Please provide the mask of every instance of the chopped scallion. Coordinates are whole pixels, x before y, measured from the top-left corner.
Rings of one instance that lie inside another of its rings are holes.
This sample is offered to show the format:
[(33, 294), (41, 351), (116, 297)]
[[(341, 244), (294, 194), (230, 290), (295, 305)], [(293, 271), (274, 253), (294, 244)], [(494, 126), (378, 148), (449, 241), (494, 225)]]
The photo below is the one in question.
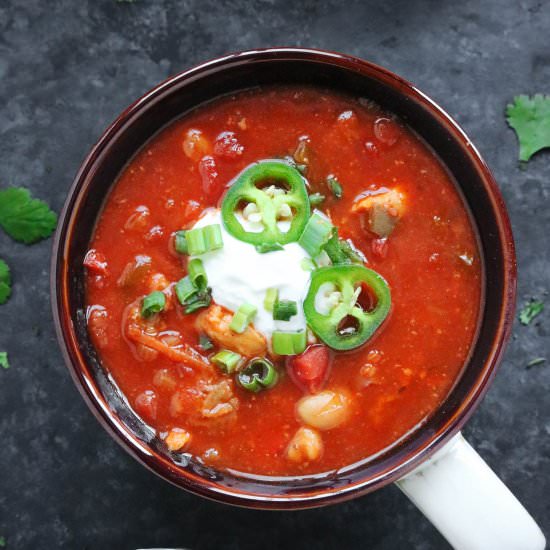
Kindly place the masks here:
[(222, 247), (223, 243), (220, 225), (218, 224), (212, 224), (202, 227), (196, 228), (189, 230), (185, 233), (185, 237), (187, 245), (188, 253), (191, 255), (200, 255), (210, 251), (218, 249)]
[(159, 291), (154, 291), (145, 297), (142, 302), (141, 311), (141, 316), (144, 318), (148, 318), (157, 313), (161, 312), (164, 308), (166, 304), (166, 297), (163, 292)]
[(234, 372), (242, 358), (240, 354), (227, 350), (221, 350), (210, 358), (211, 362), (218, 366), (224, 373), (229, 374)]
[(298, 242), (311, 257), (316, 257), (332, 235), (334, 227), (331, 223), (325, 216), (318, 212), (314, 212), (308, 221)]
[(300, 265), (302, 269), (303, 270), (307, 272), (313, 271), (316, 267), (316, 266), (313, 260), (309, 258), (303, 258), (301, 261)]
[(211, 304), (211, 296), (210, 289), (206, 289), (205, 291), (198, 292), (188, 299), (185, 304), (185, 313), (188, 314), (193, 313), (199, 309), (207, 307)]
[(175, 292), (179, 302), (183, 305), (186, 305), (187, 301), (193, 296), (197, 293), (197, 288), (193, 283), (189, 276), (185, 276), (185, 277), (179, 280), (175, 285)]
[(277, 383), (278, 377), (277, 371), (272, 363), (267, 358), (257, 358), (251, 360), (248, 364), (237, 376), (237, 380), (240, 386), (249, 391), (256, 393), (262, 390), (271, 388)]
[(275, 288), (271, 288), (267, 289), (266, 294), (264, 300), (264, 309), (267, 311), (272, 312), (275, 303), (278, 299), (278, 290)]
[(283, 355), (296, 355), (301, 353), (305, 350), (307, 342), (307, 336), (305, 330), (294, 332), (290, 332), (274, 331), (272, 335), (272, 346), (274, 354)]
[(234, 314), (229, 326), (231, 330), (239, 334), (244, 332), (256, 314), (257, 308), (250, 304), (245, 303), (240, 306)]
[(273, 310), (273, 319), (280, 321), (289, 321), (291, 317), (297, 314), (297, 302), (290, 300), (277, 300), (274, 305)]
[(203, 228), (208, 251), (211, 251), (219, 249), (223, 247), (223, 241), (220, 224), (212, 224), (206, 226)]
[(186, 235), (187, 232), (184, 230), (180, 230), (175, 233), (174, 240), (174, 247), (176, 251), (180, 254), (188, 254), (188, 249)]
[(186, 232), (185, 236), (187, 243), (188, 253), (191, 255), (199, 255), (204, 253), (207, 251), (206, 246), (204, 235), (204, 228), (201, 227), (199, 228), (192, 229)]
[(194, 258), (188, 262), (188, 273), (191, 280), (193, 284), (199, 291), (204, 291), (207, 287), (207, 276), (203, 264), (202, 260), (198, 258)]

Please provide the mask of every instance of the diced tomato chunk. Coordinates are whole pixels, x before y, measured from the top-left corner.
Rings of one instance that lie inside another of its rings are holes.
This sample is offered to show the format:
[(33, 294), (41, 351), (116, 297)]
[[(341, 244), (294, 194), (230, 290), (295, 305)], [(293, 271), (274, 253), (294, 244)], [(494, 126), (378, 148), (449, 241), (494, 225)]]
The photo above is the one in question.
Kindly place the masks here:
[(200, 161), (198, 166), (202, 181), (202, 187), (205, 199), (209, 201), (217, 201), (223, 188), (223, 182), (220, 181), (215, 159), (211, 156), (208, 155), (203, 157)]
[(146, 390), (137, 396), (134, 402), (134, 406), (137, 413), (146, 420), (155, 420), (157, 416), (157, 412), (158, 406), (156, 393), (152, 390)]
[(330, 350), (325, 345), (311, 345), (302, 354), (295, 356), (289, 357), (287, 361), (287, 372), (295, 384), (303, 390), (309, 393), (316, 393), (322, 389), (328, 377), (332, 358)]
[(91, 249), (86, 253), (83, 264), (88, 270), (103, 275), (107, 275), (107, 267), (108, 265), (105, 256), (101, 253), (94, 249)]
[(214, 146), (214, 153), (219, 156), (229, 159), (234, 159), (242, 155), (244, 148), (239, 142), (234, 132), (226, 131), (219, 134), (216, 139)]

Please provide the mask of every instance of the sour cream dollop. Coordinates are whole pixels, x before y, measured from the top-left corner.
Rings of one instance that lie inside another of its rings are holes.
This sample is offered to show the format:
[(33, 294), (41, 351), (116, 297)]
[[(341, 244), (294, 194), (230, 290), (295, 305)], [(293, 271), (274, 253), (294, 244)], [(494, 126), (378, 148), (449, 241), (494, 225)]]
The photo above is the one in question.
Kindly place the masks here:
[[(220, 224), (224, 244), (223, 248), (201, 255), (214, 301), (234, 313), (241, 304), (248, 303), (258, 308), (253, 321), (254, 328), (264, 334), (269, 341), (274, 330), (286, 330), (293, 331), (307, 328), (303, 310), (303, 301), (307, 293), (310, 275), (302, 266), (302, 260), (310, 258), (298, 243), (290, 243), (284, 246), (282, 250), (262, 254), (258, 253), (253, 245), (238, 240), (225, 230), (219, 209), (211, 208), (194, 224), (195, 228), (213, 224)], [(272, 313), (264, 309), (265, 292), (270, 288), (278, 288), (280, 300), (296, 300), (298, 312), (287, 322), (273, 320)]]

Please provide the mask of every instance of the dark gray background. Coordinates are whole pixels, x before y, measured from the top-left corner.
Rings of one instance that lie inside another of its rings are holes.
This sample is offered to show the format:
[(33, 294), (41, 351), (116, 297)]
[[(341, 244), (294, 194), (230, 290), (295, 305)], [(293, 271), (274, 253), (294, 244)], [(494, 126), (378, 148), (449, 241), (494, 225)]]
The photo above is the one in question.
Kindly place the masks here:
[[(378, 2), (296, 1), (137, 0), (131, 4), (114, 0), (45, 1), (0, 0), (0, 186), (25, 185), (59, 211), (80, 161), (108, 123), (133, 100), (164, 78), (202, 61), (235, 50), (277, 45), (296, 45), (341, 50), (379, 63), (411, 80), (449, 111), (471, 136), (494, 171), (510, 209), (519, 253), (519, 301), (545, 296), (550, 286), (548, 231), (550, 216), (550, 151), (536, 156), (523, 170), (518, 166), (516, 137), (506, 126), (503, 112), (507, 102), (517, 93), (550, 92), (550, 8), (537, 1), (436, 1), (408, 0)], [(341, 506), (296, 513), (268, 513), (229, 508), (187, 494), (156, 478), (126, 455), (99, 426), (76, 391), (63, 364), (55, 341), (49, 302), (48, 277), (51, 240), (27, 248), (0, 234), (0, 255), (11, 264), (15, 283), (12, 299), (0, 309), (0, 349), (9, 351), (12, 369), (0, 372), (0, 533), (7, 538), (7, 548), (131, 549), (141, 546), (186, 546), (194, 549), (305, 548), (434, 549), (447, 547), (445, 542), (397, 489), (393, 486)], [(550, 535), (550, 345), (547, 337), (550, 306), (531, 327), (514, 326), (514, 336), (493, 387), (464, 433)], [(548, 356), (547, 364), (526, 370), (525, 364), (535, 356)]]

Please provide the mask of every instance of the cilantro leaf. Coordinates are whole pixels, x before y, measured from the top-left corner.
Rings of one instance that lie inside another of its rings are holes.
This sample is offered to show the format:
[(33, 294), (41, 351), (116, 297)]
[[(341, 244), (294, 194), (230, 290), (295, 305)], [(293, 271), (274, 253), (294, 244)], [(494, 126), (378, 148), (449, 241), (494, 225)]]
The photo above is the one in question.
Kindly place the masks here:
[(10, 270), (8, 266), (4, 260), (0, 259), (0, 305), (5, 303), (11, 295), (11, 277)]
[(537, 94), (531, 98), (525, 95), (521, 95), (514, 97), (514, 102), (508, 105), (506, 109), (507, 121), (517, 134), (520, 147), (519, 158), (522, 161), (528, 161), (533, 154), (544, 148), (550, 147), (550, 96), (544, 96), (541, 94)]
[(56, 227), (57, 215), (51, 211), (46, 203), (37, 199), (33, 199), (26, 188), (11, 188), (0, 190), (0, 225), (15, 240), (29, 244), (50, 236)]
[(540, 301), (532, 300), (524, 306), (519, 315), (519, 320), (521, 324), (525, 325), (529, 325), (535, 317), (539, 315), (544, 309), (544, 304)]
[(10, 368), (7, 352), (0, 352), (0, 366), (5, 369), (6, 369)]

